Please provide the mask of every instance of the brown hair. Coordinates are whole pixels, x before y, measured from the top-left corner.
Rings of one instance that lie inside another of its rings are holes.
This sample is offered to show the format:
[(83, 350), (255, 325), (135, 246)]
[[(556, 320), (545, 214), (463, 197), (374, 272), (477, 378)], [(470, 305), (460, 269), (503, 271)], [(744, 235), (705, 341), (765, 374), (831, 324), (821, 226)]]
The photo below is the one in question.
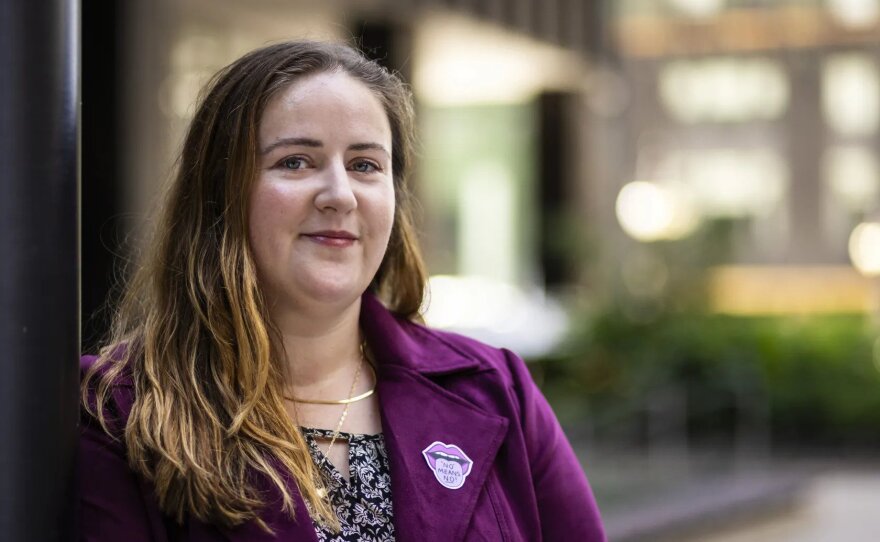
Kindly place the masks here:
[(284, 510), (294, 517), (294, 501), (285, 480), (293, 479), (315, 518), (337, 529), (338, 521), (320, 491), (323, 484), (302, 437), (285, 410), (283, 400), (284, 370), (276, 335), (259, 288), (247, 236), (249, 198), (257, 173), (258, 125), (268, 101), (282, 89), (307, 75), (341, 70), (367, 85), (382, 102), (391, 126), (396, 207), (389, 247), (370, 288), (382, 297), (390, 310), (410, 319), (418, 318), (426, 277), (413, 228), (408, 180), (413, 152), (413, 107), (410, 93), (400, 79), (345, 44), (299, 41), (274, 44), (249, 53), (220, 71), (206, 87), (187, 133), (179, 163), (146, 257), (125, 288), (106, 344), (97, 363), (85, 375), (82, 386), (84, 406), (110, 432), (104, 413), (113, 385), (123, 371), (130, 371), (136, 397), (124, 433), (130, 467), (153, 483), (161, 509), (181, 523), (187, 515), (226, 527), (258, 518), (263, 503), (252, 474), (264, 475), (282, 494)]

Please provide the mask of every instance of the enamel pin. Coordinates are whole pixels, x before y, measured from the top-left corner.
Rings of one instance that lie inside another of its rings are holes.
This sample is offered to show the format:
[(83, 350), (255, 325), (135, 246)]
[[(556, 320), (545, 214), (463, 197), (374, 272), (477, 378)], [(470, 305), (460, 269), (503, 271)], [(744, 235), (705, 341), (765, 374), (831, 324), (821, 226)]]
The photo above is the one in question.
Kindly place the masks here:
[(448, 489), (458, 489), (462, 487), (466, 478), (472, 469), (473, 461), (456, 445), (452, 444), (448, 445), (439, 441), (435, 441), (421, 452), (439, 483)]

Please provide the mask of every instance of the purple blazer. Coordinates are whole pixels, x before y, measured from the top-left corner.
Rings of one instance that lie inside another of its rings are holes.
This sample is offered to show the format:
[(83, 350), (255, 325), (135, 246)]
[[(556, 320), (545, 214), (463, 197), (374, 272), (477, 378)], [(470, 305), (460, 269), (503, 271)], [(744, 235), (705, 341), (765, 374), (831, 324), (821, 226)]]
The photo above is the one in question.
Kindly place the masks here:
[[(383, 431), (390, 462), (395, 530), (399, 541), (605, 541), (599, 513), (585, 475), (548, 404), (534, 383), (521, 359), (509, 351), (496, 349), (464, 337), (434, 330), (395, 318), (374, 296), (364, 295), (360, 322), (378, 362), (378, 392)], [(251, 522), (232, 529), (224, 529), (192, 519), (179, 526), (161, 514), (151, 486), (127, 467), (124, 443), (107, 436), (95, 421), (84, 415), (78, 456), (80, 540), (108, 542), (173, 541), (207, 542), (318, 541), (301, 497), (295, 492), (297, 516), (295, 521), (281, 512), (279, 494), (267, 484), (268, 504), (260, 516), (277, 533), (271, 537)], [(113, 389), (113, 413), (120, 431), (133, 403), (132, 382), (123, 380)], [(96, 360), (88, 355), (81, 361), (83, 370)]]

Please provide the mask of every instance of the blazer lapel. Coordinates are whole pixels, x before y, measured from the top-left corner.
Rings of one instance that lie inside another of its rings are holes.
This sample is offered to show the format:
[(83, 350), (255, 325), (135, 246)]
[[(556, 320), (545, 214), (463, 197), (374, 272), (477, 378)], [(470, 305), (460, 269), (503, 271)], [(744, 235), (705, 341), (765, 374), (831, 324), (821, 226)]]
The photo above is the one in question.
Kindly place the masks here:
[[(507, 421), (499, 417), (488, 415), (447, 392), (421, 375), (399, 368), (390, 368), (382, 372), (378, 388), (383, 420), (383, 428), (390, 462), (394, 520), (400, 540), (461, 540), (472, 515), (479, 494), (493, 465), (495, 456), (506, 433)], [(427, 457), (439, 451), (449, 458), (435, 457), (432, 466)], [(441, 482), (444, 465), (452, 466), (452, 472)], [(433, 452), (426, 449), (439, 442)]]
[(507, 430), (507, 419), (486, 412), (431, 380), (430, 376), (469, 372), (479, 368), (479, 363), (439, 341), (432, 345), (428, 335), (416, 339), (412, 333), (423, 330), (414, 326), (406, 333), (402, 327), (413, 325), (399, 322), (372, 297), (365, 296), (362, 314), (362, 324), (378, 364), (378, 391), (385, 441), (390, 463), (395, 526), (399, 540), (462, 540), (479, 496)]

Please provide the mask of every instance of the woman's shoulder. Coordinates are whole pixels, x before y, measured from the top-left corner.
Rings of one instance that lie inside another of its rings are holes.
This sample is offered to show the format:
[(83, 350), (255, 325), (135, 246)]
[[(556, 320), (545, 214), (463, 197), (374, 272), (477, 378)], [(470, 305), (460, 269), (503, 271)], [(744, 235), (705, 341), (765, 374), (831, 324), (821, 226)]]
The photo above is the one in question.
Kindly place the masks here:
[(111, 437), (121, 438), (134, 402), (134, 387), (129, 366), (125, 358), (117, 351), (100, 355), (90, 354), (82, 355), (80, 359), (80, 375), (82, 390), (81, 422), (86, 426), (100, 426), (99, 418), (103, 419)]
[(429, 370), (434, 368), (438, 372), (447, 372), (442, 369), (451, 364), (456, 358), (470, 372), (490, 371), (498, 373), (503, 381), (509, 385), (516, 385), (524, 378), (530, 378), (528, 368), (522, 358), (514, 352), (504, 347), (491, 345), (472, 337), (457, 332), (409, 322), (407, 333), (416, 339), (424, 349), (433, 352), (436, 356), (422, 356), (422, 362)]
[[(89, 377), (83, 380), (81, 418), (77, 458), (78, 521), (81, 540), (126, 540), (130, 542), (167, 541), (165, 517), (160, 511), (158, 501), (152, 496), (153, 486), (131, 468), (126, 446), (125, 429), (133, 401), (134, 386), (124, 359), (119, 357), (104, 358), (96, 355), (83, 355), (80, 359), (81, 377)], [(99, 414), (105, 423), (100, 423)]]
[[(113, 362), (109, 361), (103, 361), (101, 355), (93, 354), (85, 354), (80, 357), (80, 376), (81, 382), (85, 382), (88, 376), (90, 388), (94, 386), (98, 380), (108, 375), (109, 370)], [(94, 375), (88, 374), (94, 369)]]
[(392, 312), (375, 296), (368, 294), (363, 297), (361, 323), (371, 349), (385, 365), (395, 365), (430, 376), (472, 375), (478, 373), (495, 372), (508, 385), (516, 385), (517, 380), (527, 376), (528, 372), (521, 358), (507, 349), (497, 347), (453, 331), (432, 327), (409, 317)]
[(80, 358), (80, 380), (85, 382), (88, 376), (89, 386), (94, 385), (99, 381), (107, 380), (108, 385), (114, 388), (129, 388), (133, 387), (130, 358), (131, 353), (126, 345), (102, 348), (99, 354), (83, 354)]

